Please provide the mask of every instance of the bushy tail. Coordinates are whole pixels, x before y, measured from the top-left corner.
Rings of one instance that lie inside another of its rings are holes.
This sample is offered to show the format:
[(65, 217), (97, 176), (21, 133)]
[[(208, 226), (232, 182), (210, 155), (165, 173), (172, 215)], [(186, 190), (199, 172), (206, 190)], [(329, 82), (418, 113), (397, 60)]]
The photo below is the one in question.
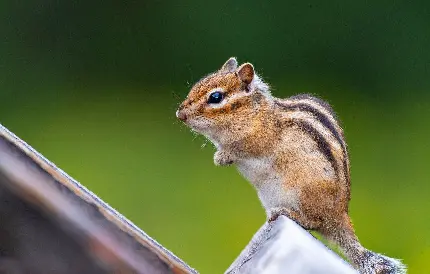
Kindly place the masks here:
[(330, 233), (324, 233), (327, 238), (339, 245), (345, 255), (358, 270), (362, 274), (406, 274), (406, 266), (401, 263), (400, 260), (394, 259), (371, 251), (364, 248), (360, 243), (354, 232), (352, 225), (348, 216), (346, 215), (343, 223), (340, 228), (329, 231), (326, 231)]
[(401, 263), (400, 260), (395, 259), (367, 250), (363, 254), (363, 259), (358, 265), (359, 272), (363, 274), (406, 274), (406, 266)]

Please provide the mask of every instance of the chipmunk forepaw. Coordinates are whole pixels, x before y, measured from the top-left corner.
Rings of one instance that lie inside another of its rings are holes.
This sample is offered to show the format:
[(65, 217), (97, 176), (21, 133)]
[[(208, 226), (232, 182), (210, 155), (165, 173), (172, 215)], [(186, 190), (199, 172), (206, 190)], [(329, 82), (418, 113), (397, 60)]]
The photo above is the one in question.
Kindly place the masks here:
[(231, 154), (228, 153), (224, 151), (217, 151), (214, 155), (214, 164), (218, 166), (225, 166), (233, 164), (233, 160)]

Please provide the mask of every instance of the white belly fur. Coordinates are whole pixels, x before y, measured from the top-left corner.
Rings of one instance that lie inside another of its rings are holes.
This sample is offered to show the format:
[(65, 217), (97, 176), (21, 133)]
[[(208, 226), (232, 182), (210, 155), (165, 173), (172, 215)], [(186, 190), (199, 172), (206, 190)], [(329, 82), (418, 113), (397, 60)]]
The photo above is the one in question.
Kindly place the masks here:
[(240, 160), (237, 165), (239, 171), (256, 189), (261, 202), (266, 211), (267, 215), (271, 209), (278, 208), (282, 208), (298, 210), (299, 209), (298, 198), (298, 194), (297, 190), (289, 189), (288, 190), (283, 187), (283, 180), (281, 180), (281, 176), (273, 169), (273, 160), (266, 158), (253, 158), (251, 159)]

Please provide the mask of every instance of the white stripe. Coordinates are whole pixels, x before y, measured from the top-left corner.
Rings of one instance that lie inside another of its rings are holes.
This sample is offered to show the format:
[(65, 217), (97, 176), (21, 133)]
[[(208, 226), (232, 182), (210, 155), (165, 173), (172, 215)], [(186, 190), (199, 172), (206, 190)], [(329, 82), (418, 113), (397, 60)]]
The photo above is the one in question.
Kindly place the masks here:
[(290, 99), (286, 98), (288, 99), (284, 99), (281, 101), (292, 105), (296, 104), (301, 103), (309, 105), (316, 109), (320, 112), (322, 113), (329, 118), (330, 122), (335, 125), (336, 129), (341, 132), (342, 130), (333, 115), (323, 106), (313, 100), (309, 99)]
[(312, 114), (305, 111), (293, 111), (291, 112), (285, 112), (284, 114), (284, 118), (290, 120), (299, 120), (307, 122), (313, 126), (327, 141), (333, 148), (333, 149), (342, 151), (342, 147), (341, 145), (333, 135), (330, 130), (327, 129), (321, 122), (314, 118)]

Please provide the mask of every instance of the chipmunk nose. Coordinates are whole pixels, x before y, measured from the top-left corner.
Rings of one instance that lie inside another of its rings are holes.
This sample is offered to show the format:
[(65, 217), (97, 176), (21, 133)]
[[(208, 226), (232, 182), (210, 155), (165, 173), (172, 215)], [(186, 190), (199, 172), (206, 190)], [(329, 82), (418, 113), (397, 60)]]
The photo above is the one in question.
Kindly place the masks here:
[(180, 109), (178, 110), (177, 110), (176, 114), (177, 118), (184, 122), (187, 120), (187, 117), (184, 111)]

